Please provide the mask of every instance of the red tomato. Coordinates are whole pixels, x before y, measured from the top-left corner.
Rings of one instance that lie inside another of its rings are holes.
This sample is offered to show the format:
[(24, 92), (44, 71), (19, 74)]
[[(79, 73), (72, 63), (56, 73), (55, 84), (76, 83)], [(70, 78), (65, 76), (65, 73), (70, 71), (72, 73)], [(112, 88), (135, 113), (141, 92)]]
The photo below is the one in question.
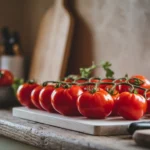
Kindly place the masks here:
[(150, 91), (146, 93), (147, 106), (147, 113), (150, 113)]
[[(117, 103), (117, 99), (119, 95), (119, 93), (115, 88), (110, 94), (112, 97), (114, 101), (114, 106), (112, 111), (111, 116), (118, 116), (118, 110)], [(108, 85), (105, 90), (109, 92), (107, 93), (109, 93), (111, 89), (113, 86), (114, 85)]]
[(31, 100), (31, 94), (32, 90), (38, 86), (38, 84), (34, 83), (24, 83), (23, 85), (19, 86), (18, 90), (17, 91), (17, 97), (20, 103), (24, 106), (26, 106), (30, 108), (34, 107), (34, 106)]
[(76, 102), (79, 95), (80, 95), (84, 92), (83, 91), (80, 87), (76, 85), (73, 85), (69, 88), (63, 88), (61, 87), (54, 90), (51, 96), (52, 105), (55, 110), (61, 114), (69, 116), (75, 116), (80, 114), (77, 108)]
[(99, 87), (105, 90), (106, 88), (109, 84), (108, 85), (107, 83), (111, 83), (115, 80), (112, 78), (105, 78), (107, 79), (102, 79), (101, 81), (102, 83), (106, 83), (106, 84), (100, 84)]
[(129, 81), (131, 84), (135, 84), (134, 78), (140, 79), (140, 80), (144, 82), (142, 85), (139, 85), (144, 88), (149, 88), (150, 86), (150, 82), (145, 76), (139, 75), (135, 75), (133, 76), (129, 79)]
[(112, 82), (116, 79), (112, 78), (104, 78), (106, 79), (102, 79), (101, 82)]
[(116, 86), (116, 90), (120, 93), (125, 92), (129, 92), (131, 88), (131, 86), (129, 85), (123, 84), (118, 85)]
[[(80, 78), (76, 80), (75, 79), (75, 83), (84, 83), (88, 82), (88, 78)], [(81, 87), (83, 91), (87, 91), (87, 85), (80, 85), (80, 87)]]
[(114, 79), (114, 83), (123, 83), (127, 81), (127, 79), (125, 78), (120, 78), (115, 80)]
[(128, 120), (137, 120), (141, 118), (145, 113), (147, 108), (147, 104), (146, 100), (142, 95), (138, 94), (131, 93), (127, 92), (122, 92), (124, 93), (121, 93), (117, 99), (118, 113), (124, 118)]
[(9, 86), (13, 84), (14, 78), (11, 72), (7, 70), (1, 69), (0, 70), (0, 86)]
[(93, 93), (93, 94), (87, 91), (88, 92), (85, 92), (78, 97), (77, 104), (79, 112), (84, 116), (88, 118), (101, 119), (105, 118), (105, 117), (109, 116), (112, 111), (114, 105), (114, 101), (110, 94), (109, 94), (105, 91), (103, 89), (99, 89), (97, 92)]
[(39, 101), (42, 108), (47, 111), (50, 112), (55, 112), (55, 111), (51, 103), (51, 95), (55, 88), (53, 85), (48, 85), (44, 87), (43, 88), (40, 93), (39, 97)]
[(80, 78), (76, 80), (75, 79), (75, 83), (83, 83), (88, 82), (88, 78)]
[(112, 95), (112, 97), (114, 101), (114, 106), (112, 111), (111, 116), (118, 116), (118, 111), (117, 100), (119, 96), (119, 92), (118, 94)]
[(39, 96), (41, 89), (42, 91), (43, 86), (40, 85), (38, 86), (32, 90), (31, 95), (31, 100), (35, 107), (37, 107), (39, 109), (43, 110), (43, 109), (40, 104), (39, 101)]
[(92, 77), (94, 78), (90, 78), (89, 81), (90, 82), (95, 83), (100, 82), (101, 79), (98, 77)]

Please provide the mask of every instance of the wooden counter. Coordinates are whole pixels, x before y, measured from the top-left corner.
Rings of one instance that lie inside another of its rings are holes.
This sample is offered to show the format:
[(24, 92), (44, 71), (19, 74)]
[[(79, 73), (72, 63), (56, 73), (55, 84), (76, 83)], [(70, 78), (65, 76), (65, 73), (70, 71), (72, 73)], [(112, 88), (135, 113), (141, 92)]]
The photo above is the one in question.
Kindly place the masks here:
[(142, 150), (140, 149), (146, 150), (146, 148), (138, 147), (135, 143), (131, 138), (131, 136), (106, 136), (93, 136), (80, 133), (71, 131), (42, 124), (31, 121), (20, 119), (12, 116), (11, 108), (10, 110), (0, 110), (0, 135), (2, 135), (30, 145), (48, 150), (94, 150), (92, 149), (101, 150), (132, 150)]

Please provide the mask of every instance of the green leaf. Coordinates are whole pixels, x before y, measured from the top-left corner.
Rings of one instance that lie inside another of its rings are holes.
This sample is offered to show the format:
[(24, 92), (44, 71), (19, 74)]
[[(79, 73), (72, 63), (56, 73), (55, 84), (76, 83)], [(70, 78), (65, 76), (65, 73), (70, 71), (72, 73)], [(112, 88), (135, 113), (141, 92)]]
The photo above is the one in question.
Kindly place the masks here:
[(109, 62), (108, 61), (101, 63), (102, 67), (106, 72), (106, 78), (113, 78), (114, 72), (109, 68), (113, 65)]
[(24, 79), (20, 78), (22, 79), (15, 78), (14, 80), (14, 84), (13, 82), (12, 87), (15, 93), (15, 95), (17, 91), (19, 86), (23, 84), (24, 83)]
[(94, 64), (94, 62), (92, 62), (92, 65), (90, 67), (86, 68), (80, 68), (80, 73), (82, 78), (89, 78), (92, 72), (95, 68), (99, 67), (99, 66)]

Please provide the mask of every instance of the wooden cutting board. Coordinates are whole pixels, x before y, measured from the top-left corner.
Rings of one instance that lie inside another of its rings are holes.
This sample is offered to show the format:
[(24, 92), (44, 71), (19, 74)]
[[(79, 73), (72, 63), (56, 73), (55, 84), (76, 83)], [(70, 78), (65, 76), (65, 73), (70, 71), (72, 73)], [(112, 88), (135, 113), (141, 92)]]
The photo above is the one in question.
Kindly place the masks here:
[(48, 80), (58, 80), (64, 76), (66, 70), (67, 62), (69, 56), (69, 52), (72, 34), (73, 28), (73, 19), (69, 11), (66, 9), (64, 0), (55, 0), (55, 3), (53, 7), (48, 10), (44, 16), (40, 26), (38, 37), (34, 51), (31, 68), (30, 71), (30, 76), (29, 74), (30, 79), (34, 79), (40, 82)]
[[(18, 107), (14, 108), (13, 109), (13, 116), (21, 118), (38, 122), (58, 127), (76, 131), (81, 132), (88, 134), (95, 135), (119, 135), (128, 134), (127, 129), (130, 123), (135, 122), (133, 121), (129, 121), (125, 120), (121, 117), (109, 117), (106, 119), (88, 119), (84, 117), (80, 116), (81, 117), (70, 117), (59, 115), (61, 114), (50, 113), (43, 111), (34, 109), (30, 109), (23, 107)], [(148, 121), (149, 121), (149, 118), (144, 118), (141, 120)]]
[(138, 130), (134, 133), (133, 138), (138, 145), (145, 146), (150, 148), (150, 130), (148, 129), (144, 130)]

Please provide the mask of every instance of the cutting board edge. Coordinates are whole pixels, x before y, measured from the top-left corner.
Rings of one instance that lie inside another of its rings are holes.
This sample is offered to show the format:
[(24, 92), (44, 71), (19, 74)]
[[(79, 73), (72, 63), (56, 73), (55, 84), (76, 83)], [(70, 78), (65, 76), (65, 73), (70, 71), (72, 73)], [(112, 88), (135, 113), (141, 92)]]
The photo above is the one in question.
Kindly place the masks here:
[[(32, 115), (25, 115), (26, 112), (23, 110), (21, 110), (21, 107), (14, 107), (12, 113), (14, 117), (18, 117), (22, 119), (25, 119), (33, 121), (40, 123), (45, 124), (52, 126), (61, 128), (70, 130), (79, 132), (88, 134), (92, 135), (96, 135), (95, 131), (95, 127), (94, 127), (90, 125), (86, 125), (79, 123), (75, 123), (79, 125), (79, 124), (82, 125), (82, 129), (79, 129), (77, 125), (76, 127), (78, 128), (76, 130), (74, 127), (74, 129), (71, 127), (67, 127), (66, 129), (66, 124), (68, 124), (68, 122), (65, 124), (66, 121), (63, 121), (63, 125), (64, 124), (63, 126), (61, 122), (61, 126), (56, 124), (57, 123), (53, 123), (50, 121), (43, 122), (41, 119), (37, 120), (38, 119), (34, 116), (36, 115), (32, 113)], [(71, 122), (72, 126), (74, 123), (75, 122)], [(54, 122), (56, 120), (58, 120), (54, 118)]]

